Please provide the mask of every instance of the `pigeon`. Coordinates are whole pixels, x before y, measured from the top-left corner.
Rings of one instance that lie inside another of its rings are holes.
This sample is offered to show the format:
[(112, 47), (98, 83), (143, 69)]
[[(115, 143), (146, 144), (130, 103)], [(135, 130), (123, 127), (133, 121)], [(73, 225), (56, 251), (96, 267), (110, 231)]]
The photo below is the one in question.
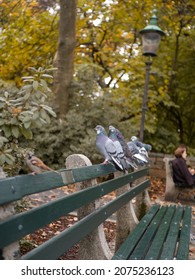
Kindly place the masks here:
[(129, 141), (131, 142), (127, 142), (128, 147), (132, 154), (134, 159), (135, 159), (138, 165), (141, 164), (141, 165), (145, 163), (148, 163), (148, 161), (145, 156), (145, 155), (140, 152), (140, 150), (133, 141)]
[(142, 154), (144, 154), (148, 159), (148, 152), (151, 151), (152, 147), (151, 145), (143, 143), (141, 141), (140, 142), (136, 136), (132, 136), (131, 138), (132, 142), (134, 142), (139, 149)]
[[(123, 136), (122, 135), (119, 131), (119, 130), (114, 127), (115, 126), (110, 125), (109, 128), (109, 132), (108, 137), (113, 141), (116, 146), (119, 153), (124, 161), (125, 161), (126, 169), (131, 168), (135, 169), (137, 166), (132, 161), (132, 156), (125, 141)], [(120, 134), (121, 138), (117, 136)]]
[(133, 155), (130, 150), (126, 142), (124, 137), (121, 132), (117, 129), (115, 127), (116, 134), (119, 141), (123, 149), (125, 156), (126, 157), (129, 164), (135, 169), (137, 169), (137, 166), (135, 161), (133, 157)]
[(125, 157), (123, 149), (120, 142), (119, 141), (117, 137), (115, 128), (114, 127), (110, 125), (109, 127), (109, 131), (108, 136), (114, 143), (117, 149), (118, 155), (122, 163), (126, 170), (129, 168), (129, 163), (127, 162), (127, 158)]
[(137, 146), (141, 148), (144, 147), (145, 148), (147, 152), (151, 151), (152, 147), (150, 144), (146, 144), (141, 142), (142, 141), (138, 141), (138, 138), (136, 136), (132, 136), (131, 139)]
[(116, 146), (112, 140), (108, 137), (105, 130), (103, 126), (99, 125), (98, 124), (95, 128), (96, 132), (97, 132), (96, 137), (96, 147), (97, 149), (104, 158), (105, 159), (103, 163), (103, 164), (111, 162), (112, 163), (113, 163), (117, 170), (119, 170), (125, 172), (125, 166), (123, 165), (123, 161), (121, 161), (120, 154), (119, 156), (120, 151), (118, 151)]
[(55, 171), (49, 167), (45, 164), (44, 164), (42, 160), (35, 156), (32, 152), (28, 152), (26, 156), (26, 161), (27, 165), (32, 172), (33, 175), (43, 173), (41, 172), (48, 171)]

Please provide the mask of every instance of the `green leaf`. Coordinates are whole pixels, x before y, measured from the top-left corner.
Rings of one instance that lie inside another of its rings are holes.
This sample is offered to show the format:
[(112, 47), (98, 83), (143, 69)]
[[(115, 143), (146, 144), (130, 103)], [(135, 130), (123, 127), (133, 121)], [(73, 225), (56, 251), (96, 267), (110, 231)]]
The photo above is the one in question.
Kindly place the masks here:
[(21, 112), (21, 115), (28, 116), (30, 116), (30, 118), (33, 114), (33, 112), (32, 112), (28, 110), (29, 111), (25, 111)]
[(26, 115), (23, 119), (22, 121), (23, 123), (30, 122), (31, 122), (32, 118), (32, 115)]
[(0, 148), (2, 148), (4, 144), (4, 143), (8, 142), (8, 139), (2, 136), (0, 136)]
[(13, 126), (12, 128), (11, 126), (12, 135), (16, 138), (20, 137), (19, 136), (19, 128), (17, 126)]
[(0, 166), (4, 164), (5, 162), (5, 156), (6, 155), (2, 154), (0, 156)]
[(18, 121), (16, 117), (15, 117), (10, 120), (10, 124), (15, 125), (19, 124), (18, 123)]
[(34, 67), (28, 67), (29, 70), (36, 73), (37, 71), (38, 70)]
[(38, 89), (39, 85), (38, 81), (35, 80), (33, 83), (33, 89), (36, 91)]
[(24, 89), (25, 92), (29, 92), (32, 88), (32, 85), (24, 85), (22, 89)]
[(43, 107), (48, 113), (54, 117), (56, 117), (56, 113), (52, 110), (52, 108), (46, 105), (43, 105)]
[(32, 139), (33, 137), (32, 131), (23, 127), (21, 128), (20, 129), (20, 130), (23, 135), (26, 139)]
[(42, 74), (41, 77), (46, 78), (53, 79), (53, 76), (48, 74)]
[(41, 117), (44, 119), (48, 118), (47, 117), (47, 114), (44, 109), (41, 109), (40, 112)]
[(35, 111), (33, 115), (33, 120), (35, 120), (39, 118), (39, 111)]
[(45, 124), (46, 124), (48, 123), (44, 120), (46, 119), (40, 118), (40, 121)]
[(48, 89), (47, 82), (43, 79), (41, 79), (41, 84), (43, 88), (44, 91), (47, 91)]
[(51, 123), (50, 116), (49, 118), (48, 114), (44, 115), (46, 116), (45, 119), (47, 123)]
[(5, 154), (5, 162), (10, 165), (12, 165), (15, 161), (14, 157), (13, 156), (9, 154)]
[(6, 137), (9, 138), (10, 137), (12, 133), (11, 132), (11, 128), (8, 126), (4, 125), (2, 128), (2, 129), (4, 132)]
[(0, 141), (3, 142), (8, 142), (8, 139), (2, 136), (0, 136)]
[(21, 78), (27, 80), (32, 79), (33, 81), (34, 77), (34, 76), (24, 76)]
[(27, 122), (22, 123), (24, 124), (25, 129), (29, 129), (31, 125), (31, 120)]
[(0, 119), (0, 126), (1, 126), (5, 123), (4, 119)]

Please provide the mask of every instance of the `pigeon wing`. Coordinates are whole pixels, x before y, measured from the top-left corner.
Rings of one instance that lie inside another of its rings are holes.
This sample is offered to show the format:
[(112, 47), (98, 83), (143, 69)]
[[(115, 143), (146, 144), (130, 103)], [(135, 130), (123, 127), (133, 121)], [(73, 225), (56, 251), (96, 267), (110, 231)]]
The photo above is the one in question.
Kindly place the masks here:
[(105, 148), (106, 137), (103, 135), (97, 135), (96, 140), (96, 147), (97, 149), (107, 162), (110, 158), (110, 157)]
[(105, 149), (108, 154), (112, 160), (116, 167), (118, 167), (119, 170), (124, 171), (124, 168), (121, 162), (119, 157), (118, 156), (117, 149), (113, 141), (108, 138), (105, 144)]

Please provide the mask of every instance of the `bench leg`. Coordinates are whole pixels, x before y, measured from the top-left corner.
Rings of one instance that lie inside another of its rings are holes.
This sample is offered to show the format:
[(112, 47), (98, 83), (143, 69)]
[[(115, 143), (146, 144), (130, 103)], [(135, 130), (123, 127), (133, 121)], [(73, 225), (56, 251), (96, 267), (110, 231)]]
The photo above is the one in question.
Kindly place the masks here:
[[(100, 225), (97, 229), (92, 232), (85, 238), (80, 242), (79, 253), (79, 259), (84, 260), (93, 259), (91, 260), (106, 259), (110, 259), (112, 255), (112, 253), (108, 246), (105, 236), (104, 232), (103, 225)], [(88, 166), (93, 164), (90, 161), (86, 156), (78, 154), (74, 154), (69, 156), (68, 156), (66, 160), (66, 168), (70, 169), (74, 168)], [(80, 220), (84, 217), (90, 213), (94, 212), (95, 210), (99, 205), (99, 201), (95, 201), (95, 202), (82, 207), (78, 210), (78, 219)], [(91, 188), (92, 186), (97, 184), (96, 179), (92, 179), (84, 182), (78, 183), (76, 183), (76, 186), (77, 190), (82, 190), (87, 188)]]
[[(131, 231), (135, 228), (138, 222), (139, 222), (136, 215), (132, 201), (131, 201), (125, 205), (120, 209), (116, 212), (116, 236), (115, 247), (115, 251), (119, 250), (118, 249), (127, 237)], [(122, 194), (126, 192), (130, 189), (130, 184), (128, 184), (116, 190), (116, 196), (120, 196)], [(116, 172), (115, 174), (115, 178), (119, 177), (123, 174), (120, 172)]]

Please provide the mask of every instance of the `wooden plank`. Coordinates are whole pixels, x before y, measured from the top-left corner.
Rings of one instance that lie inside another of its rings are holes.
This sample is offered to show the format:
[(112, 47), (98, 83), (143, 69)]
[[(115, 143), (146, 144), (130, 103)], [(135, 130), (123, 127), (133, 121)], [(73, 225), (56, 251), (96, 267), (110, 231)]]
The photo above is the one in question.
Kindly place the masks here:
[[(24, 212), (9, 218), (5, 221), (0, 221), (0, 249), (7, 245), (36, 230), (41, 227), (46, 225), (54, 220), (71, 212), (86, 204), (95, 200), (113, 191), (127, 183), (133, 175), (129, 174), (124, 176), (113, 179), (95, 186), (61, 198), (31, 210), (27, 212)], [(137, 193), (137, 186), (132, 189), (133, 198)], [(15, 232), (14, 236), (9, 234), (10, 232)]]
[(115, 167), (111, 164), (105, 165), (101, 164), (99, 165), (95, 165), (72, 169), (63, 169), (56, 171), (59, 173), (53, 172), (46, 172), (32, 176), (34, 175), (31, 174), (11, 177), (0, 179), (0, 205), (10, 202), (18, 200), (24, 197), (24, 196), (45, 191), (53, 189), (85, 180), (88, 180), (99, 176), (103, 176), (116, 171)]
[(164, 260), (170, 260), (174, 258), (178, 239), (179, 235), (180, 224), (181, 218), (182, 220), (183, 212), (184, 208), (180, 206), (179, 205), (176, 209), (176, 210), (171, 223), (170, 226), (167, 236), (167, 238), (165, 242), (162, 250), (161, 255), (159, 259)]
[(149, 186), (149, 180), (148, 180), (138, 185), (135, 189), (132, 189), (126, 193), (118, 197), (104, 206), (98, 209), (81, 220), (63, 232), (41, 245), (24, 256), (22, 259), (56, 259), (75, 244), (77, 243), (98, 226), (130, 200), (138, 193), (142, 191)]
[[(65, 169), (63, 170), (58, 170), (59, 174), (55, 172), (47, 172), (40, 174), (34, 175), (25, 175), (5, 178), (0, 180), (0, 205), (10, 202), (18, 200), (24, 197), (24, 196), (45, 191), (78, 182), (85, 180), (87, 180), (108, 174), (116, 171), (115, 167), (111, 164), (105, 165), (101, 164), (99, 165), (95, 165), (72, 169), (72, 170)], [(132, 181), (140, 177), (148, 174), (148, 168), (143, 168), (143, 169), (130, 173), (129, 174), (129, 181)]]
[(114, 260), (126, 260), (132, 252), (136, 246), (138, 242), (141, 238), (148, 226), (156, 214), (159, 209), (160, 206), (156, 204), (157, 205), (153, 205), (140, 221), (138, 225), (135, 228), (130, 234), (123, 244), (121, 246), (117, 252), (116, 252), (112, 258)]
[(191, 224), (191, 217), (192, 209), (190, 206), (186, 206), (184, 212), (183, 220), (182, 225), (179, 242), (178, 247), (178, 249), (176, 257), (177, 260), (186, 260), (188, 259), (189, 251), (190, 234)]
[(160, 253), (162, 248), (169, 229), (170, 225), (172, 222), (172, 218), (176, 209), (176, 206), (174, 205), (170, 205), (167, 210), (165, 215), (156, 233), (154, 238), (146, 255), (144, 259), (149, 260), (155, 260), (159, 259)]
[[(33, 176), (32, 174), (5, 178), (0, 180), (0, 205), (10, 202), (18, 200), (25, 196), (30, 194), (37, 193), (55, 188), (60, 187), (64, 185), (61, 174), (58, 174), (54, 172), (44, 172), (46, 173), (38, 174)], [(71, 174), (69, 171), (69, 176), (71, 176)]]
[(144, 259), (145, 255), (147, 251), (150, 246), (150, 244), (152, 241), (160, 223), (164, 216), (167, 210), (167, 208), (166, 206), (162, 206), (147, 229), (140, 241), (133, 252), (129, 258), (130, 259), (136, 259), (134, 260), (140, 259), (138, 260)]
[(71, 169), (73, 174), (73, 177), (75, 182), (79, 182), (92, 179), (99, 177), (104, 176), (108, 174), (113, 173), (117, 171), (114, 165), (110, 164), (99, 164), (97, 165), (88, 166), (77, 168), (75, 168)]
[[(73, 177), (75, 182), (79, 182), (95, 178), (109, 174), (117, 171), (113, 165), (111, 164), (98, 164), (100, 165), (95, 165), (79, 168), (72, 169), (72, 171)], [(132, 181), (144, 176), (148, 175), (148, 172), (149, 168), (147, 167), (145, 167), (138, 170), (129, 173), (129, 179)], [(121, 175), (126, 176), (122, 171), (121, 174)]]

